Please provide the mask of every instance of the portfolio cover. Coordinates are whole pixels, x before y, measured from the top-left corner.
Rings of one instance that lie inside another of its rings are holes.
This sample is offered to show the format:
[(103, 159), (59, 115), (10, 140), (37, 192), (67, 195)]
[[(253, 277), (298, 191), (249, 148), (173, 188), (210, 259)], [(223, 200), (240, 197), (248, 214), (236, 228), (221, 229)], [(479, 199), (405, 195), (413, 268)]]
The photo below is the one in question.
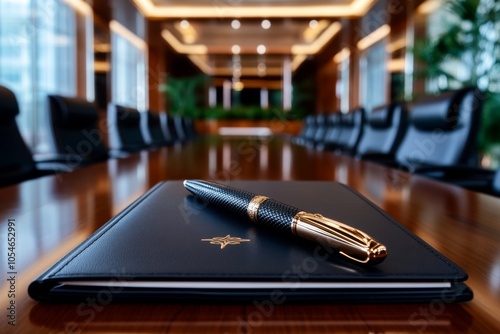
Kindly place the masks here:
[(388, 253), (386, 261), (374, 266), (358, 264), (340, 256), (326, 246), (288, 235), (283, 235), (232, 216), (196, 199), (185, 190), (181, 181), (171, 181), (158, 184), (115, 217), (30, 284), (29, 295), (36, 300), (57, 302), (78, 301), (104, 293), (115, 301), (163, 301), (190, 302), (194, 301), (241, 302), (277, 298), (282, 301), (329, 302), (426, 302), (445, 297), (447, 301), (464, 301), (472, 299), (472, 292), (463, 282), (467, 277), (465, 272), (364, 197), (347, 186), (332, 182), (313, 182), (249, 181), (231, 182), (231, 186), (247, 190), (294, 206), (308, 212), (319, 213), (362, 230), (387, 247)]

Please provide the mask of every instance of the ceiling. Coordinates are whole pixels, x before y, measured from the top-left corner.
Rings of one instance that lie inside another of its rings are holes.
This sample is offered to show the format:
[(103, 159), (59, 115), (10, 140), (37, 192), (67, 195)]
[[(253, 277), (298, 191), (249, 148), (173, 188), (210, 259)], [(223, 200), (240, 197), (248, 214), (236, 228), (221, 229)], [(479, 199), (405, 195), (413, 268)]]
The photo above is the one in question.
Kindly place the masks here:
[[(364, 14), (376, 0), (131, 0), (144, 16), (151, 20), (162, 21), (162, 37), (177, 53), (184, 54), (206, 74), (217, 76), (227, 76), (235, 78), (251, 76), (256, 77), (281, 76), (289, 59), (292, 71), (296, 70), (304, 60), (320, 51), (341, 29), (339, 17), (356, 17)], [(263, 19), (269, 26), (266, 30), (263, 26)]]
[(292, 65), (292, 71), (296, 69), (305, 58), (318, 52), (340, 29), (340, 23), (329, 20), (313, 20), (311, 25), (311, 19), (282, 19), (278, 18), (269, 20), (267, 30), (262, 27), (262, 20), (250, 19), (240, 20), (238, 29), (233, 28), (234, 23), (232, 20), (222, 21), (206, 19), (202, 20), (172, 20), (164, 23), (162, 35), (174, 50), (181, 54), (186, 54), (206, 74), (218, 76), (231, 76), (234, 69), (242, 76), (281, 76), (283, 72), (283, 66), (285, 58), (290, 58)]

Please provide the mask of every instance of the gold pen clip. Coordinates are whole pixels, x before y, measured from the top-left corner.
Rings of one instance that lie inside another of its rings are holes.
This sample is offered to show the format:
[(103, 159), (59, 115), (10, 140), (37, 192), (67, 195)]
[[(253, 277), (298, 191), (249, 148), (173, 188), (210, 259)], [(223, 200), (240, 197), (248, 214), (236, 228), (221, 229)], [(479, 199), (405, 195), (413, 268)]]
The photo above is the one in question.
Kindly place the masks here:
[(340, 254), (352, 260), (362, 263), (373, 264), (377, 264), (383, 261), (387, 255), (387, 250), (385, 246), (379, 243), (365, 233), (352, 227), (334, 220), (325, 217), (319, 214), (313, 214), (301, 211), (295, 215), (291, 225), (292, 233), (304, 238), (325, 244), (339, 251)]

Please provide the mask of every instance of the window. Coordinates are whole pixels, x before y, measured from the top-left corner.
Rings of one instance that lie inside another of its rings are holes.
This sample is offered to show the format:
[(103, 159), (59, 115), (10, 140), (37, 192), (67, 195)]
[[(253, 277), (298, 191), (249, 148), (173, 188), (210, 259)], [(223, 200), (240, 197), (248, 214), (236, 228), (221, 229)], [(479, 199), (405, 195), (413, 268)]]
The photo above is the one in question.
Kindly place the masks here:
[[(20, 111), (17, 121), (24, 139), (35, 153), (46, 151), (50, 148), (47, 137), (47, 130), (46, 95), (51, 94), (58, 94), (72, 96), (77, 95), (77, 31), (76, 27), (78, 16), (76, 9), (69, 5), (69, 1), (59, 0), (10, 0), (0, 2), (0, 83), (10, 89), (15, 93), (19, 103)], [(92, 20), (92, 15), (84, 15), (83, 20)], [(93, 59), (86, 58), (85, 63), (92, 63)], [(91, 13), (90, 7), (86, 7), (87, 13)]]
[(338, 63), (337, 68), (337, 72), (336, 95), (340, 102), (340, 108), (341, 112), (346, 113), (349, 111), (349, 78), (350, 72), (349, 74), (350, 58), (349, 60), (350, 53), (348, 49), (343, 49), (338, 55), (338, 60), (333, 59)]
[(111, 21), (110, 26), (112, 33), (111, 41), (112, 45), (112, 101), (117, 104), (138, 109), (143, 112), (148, 108), (148, 104), (146, 68), (146, 46), (145, 42), (116, 21)]
[(361, 104), (365, 107), (367, 111), (371, 111), (375, 107), (385, 104), (387, 95), (387, 64), (386, 43), (384, 39), (369, 47), (363, 53), (360, 62), (361, 86)]

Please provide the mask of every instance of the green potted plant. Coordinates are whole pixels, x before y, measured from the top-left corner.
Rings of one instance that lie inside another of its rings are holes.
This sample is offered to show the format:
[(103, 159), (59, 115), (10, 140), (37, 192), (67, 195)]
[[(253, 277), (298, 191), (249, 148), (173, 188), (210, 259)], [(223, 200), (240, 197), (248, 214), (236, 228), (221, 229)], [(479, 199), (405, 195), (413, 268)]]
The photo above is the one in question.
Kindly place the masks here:
[(195, 118), (200, 118), (202, 112), (200, 106), (202, 102), (200, 98), (202, 95), (199, 91), (207, 84), (207, 77), (203, 75), (199, 75), (197, 76), (176, 78), (178, 77), (168, 76), (166, 82), (159, 87), (160, 91), (166, 95), (168, 105), (168, 109), (172, 114), (185, 116)]
[[(483, 108), (483, 115), (479, 138), (479, 148), (483, 153), (491, 152), (500, 142), (500, 0), (443, 0), (443, 7), (448, 13), (449, 21), (444, 32), (434, 39), (426, 38), (415, 43), (414, 53), (416, 60), (423, 64), (423, 69), (417, 73), (431, 80), (437, 80), (439, 90), (475, 85), (485, 93), (486, 99)], [(458, 66), (465, 68), (468, 75), (458, 77), (452, 70)], [(455, 66), (449, 67), (450, 62), (455, 62)]]

